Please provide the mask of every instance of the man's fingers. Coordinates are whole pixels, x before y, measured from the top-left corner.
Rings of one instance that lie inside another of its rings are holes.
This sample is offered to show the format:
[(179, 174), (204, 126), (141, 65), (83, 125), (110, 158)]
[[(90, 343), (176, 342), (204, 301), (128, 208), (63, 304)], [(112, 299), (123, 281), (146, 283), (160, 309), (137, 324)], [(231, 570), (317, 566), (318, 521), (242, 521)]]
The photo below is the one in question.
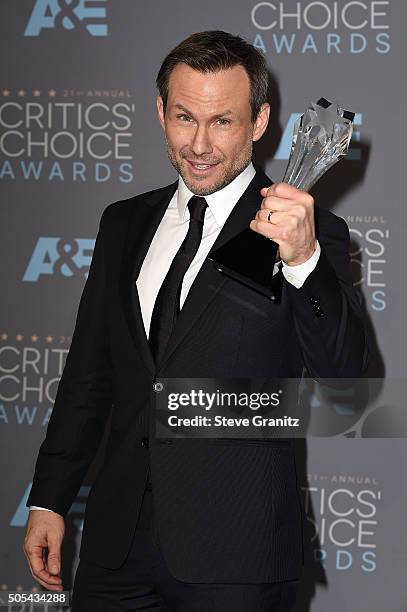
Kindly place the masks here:
[(53, 575), (59, 574), (61, 565), (60, 542), (53, 538), (49, 538), (48, 545), (48, 556), (46, 565), (49, 572)]
[(310, 195), (311, 199), (307, 198), (307, 193), (303, 198), (294, 200), (281, 198), (274, 196), (268, 196), (262, 200), (260, 208), (264, 208), (279, 211), (289, 211), (293, 209), (303, 209), (304, 213), (310, 211), (313, 204), (313, 200)]
[(292, 200), (285, 200), (271, 196), (264, 199), (261, 204), (260, 208), (268, 211), (269, 210), (281, 212), (286, 212), (291, 210), (293, 206)]
[(44, 587), (48, 589), (49, 590), (61, 590), (63, 589), (62, 585), (54, 585), (49, 583), (44, 580), (42, 580), (39, 576), (35, 574), (31, 564), (30, 559), (26, 552), (26, 555), (30, 571), (33, 578)]
[(49, 571), (46, 569), (43, 557), (43, 545), (32, 545), (24, 549), (29, 565), (32, 576), (45, 587), (49, 589), (55, 589), (60, 590), (60, 586), (62, 589), (62, 580), (59, 576), (51, 575)]
[[(272, 211), (268, 209), (262, 209), (257, 211), (255, 218), (260, 221), (265, 221), (272, 224), (277, 225), (287, 219), (287, 212), (280, 212)], [(270, 218), (268, 217), (270, 213)]]
[(289, 264), (306, 261), (313, 252), (310, 244), (315, 244), (314, 208), (314, 199), (308, 192), (296, 188), (285, 183), (277, 183), (268, 188), (261, 189), (262, 200), (260, 209), (250, 224), (250, 228), (265, 237), (271, 239), (279, 245), (281, 259)]
[(43, 552), (43, 544), (35, 545), (31, 544), (27, 544), (24, 548), (25, 553), (31, 569), (34, 573), (38, 573), (44, 569)]
[(266, 221), (262, 221), (257, 219), (253, 219), (250, 223), (249, 227), (253, 230), (267, 237), (272, 239), (276, 242), (280, 244), (283, 240), (282, 233), (279, 227)]
[(288, 199), (292, 199), (298, 197), (299, 192), (296, 188), (285, 183), (275, 183), (268, 188), (266, 187), (261, 189), (261, 194), (263, 197), (274, 196), (280, 198)]
[(273, 195), (282, 198), (293, 199), (298, 198), (299, 195), (303, 195), (311, 197), (306, 191), (297, 188), (287, 183), (280, 182), (282, 183), (275, 183), (269, 187), (265, 187), (261, 189), (261, 195), (264, 197), (271, 196)]
[(33, 574), (32, 575), (36, 582), (37, 582), (42, 586), (48, 590), (53, 591), (62, 591), (63, 589), (64, 588), (60, 585), (54, 585), (46, 582), (42, 580), (38, 577)]

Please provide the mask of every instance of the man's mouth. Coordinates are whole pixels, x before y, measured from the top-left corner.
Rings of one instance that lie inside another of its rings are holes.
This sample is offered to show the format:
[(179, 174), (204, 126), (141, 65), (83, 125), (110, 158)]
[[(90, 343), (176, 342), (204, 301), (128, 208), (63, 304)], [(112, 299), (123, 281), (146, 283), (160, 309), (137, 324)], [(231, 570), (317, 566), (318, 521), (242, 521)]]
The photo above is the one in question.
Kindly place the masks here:
[(199, 172), (201, 173), (209, 171), (216, 166), (217, 166), (219, 162), (218, 162), (211, 164), (207, 164), (199, 162), (195, 162), (190, 160), (186, 160), (195, 172)]

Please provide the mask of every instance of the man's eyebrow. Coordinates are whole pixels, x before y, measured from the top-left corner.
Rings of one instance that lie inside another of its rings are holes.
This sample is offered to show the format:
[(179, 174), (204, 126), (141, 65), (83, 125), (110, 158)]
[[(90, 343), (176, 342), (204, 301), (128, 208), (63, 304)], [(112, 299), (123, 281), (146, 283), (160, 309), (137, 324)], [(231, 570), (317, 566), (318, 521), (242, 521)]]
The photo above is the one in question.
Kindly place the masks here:
[[(219, 118), (233, 114), (233, 110), (228, 109), (224, 111), (225, 112), (215, 114), (210, 118), (214, 119)], [(176, 104), (175, 107), (176, 108), (183, 111), (184, 112), (191, 116), (193, 116), (193, 112), (192, 114), (187, 108), (180, 104)]]

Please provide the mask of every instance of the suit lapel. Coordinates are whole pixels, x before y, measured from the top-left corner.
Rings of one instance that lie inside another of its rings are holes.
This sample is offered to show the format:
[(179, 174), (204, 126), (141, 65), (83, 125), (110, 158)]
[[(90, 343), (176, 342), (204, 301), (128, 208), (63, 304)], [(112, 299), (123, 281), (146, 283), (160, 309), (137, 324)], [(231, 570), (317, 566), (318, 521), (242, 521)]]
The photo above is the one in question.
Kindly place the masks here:
[[(169, 186), (153, 192), (139, 201), (134, 201), (134, 208), (129, 223), (125, 240), (123, 264), (121, 268), (120, 290), (125, 316), (134, 341), (137, 346), (146, 365), (152, 373), (156, 373), (157, 367), (150, 349), (143, 322), (136, 282), (143, 261), (159, 224), (177, 187), (177, 181)], [(227, 277), (215, 270), (213, 263), (206, 257), (188, 293), (165, 351), (160, 365), (161, 369), (210, 303), (225, 282)], [(251, 182), (233, 209), (218, 236), (211, 250), (216, 250), (248, 226), (259, 208), (261, 201), (260, 188), (272, 184), (270, 180), (260, 169), (256, 168), (256, 174)]]
[[(179, 315), (174, 329), (164, 353), (160, 366), (163, 367), (185, 336), (190, 330), (228, 278), (216, 270), (213, 263), (206, 257), (189, 291)], [(258, 168), (256, 174), (228, 217), (211, 250), (214, 251), (247, 227), (259, 208), (262, 198), (260, 194), (260, 189), (271, 184), (270, 179)]]
[(131, 335), (148, 369), (154, 374), (156, 367), (148, 342), (144, 327), (136, 281), (142, 264), (154, 235), (177, 187), (178, 181), (166, 187), (153, 192), (142, 198), (135, 198), (133, 209), (128, 224), (125, 240), (123, 262), (121, 267), (120, 282), (120, 294), (124, 312)]

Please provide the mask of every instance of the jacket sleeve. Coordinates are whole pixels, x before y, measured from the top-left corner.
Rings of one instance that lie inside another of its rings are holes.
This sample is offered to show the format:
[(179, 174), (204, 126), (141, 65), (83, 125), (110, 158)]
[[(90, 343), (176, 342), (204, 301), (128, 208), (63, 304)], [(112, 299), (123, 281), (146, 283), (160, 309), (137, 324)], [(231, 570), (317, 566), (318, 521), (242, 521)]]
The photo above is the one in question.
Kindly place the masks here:
[(365, 316), (360, 294), (354, 289), (351, 274), (349, 250), (350, 239), (347, 225), (344, 220), (327, 211), (319, 210), (317, 220), (317, 235), (321, 248), (321, 253), (317, 264), (300, 289), (285, 281), (288, 294), (292, 305), (296, 330), (302, 351), (304, 364), (309, 376), (315, 378), (355, 378), (361, 376), (367, 366), (368, 356), (368, 334)]
[(81, 297), (71, 344), (58, 388), (55, 402), (48, 426), (45, 438), (40, 447), (36, 464), (32, 488), (26, 506), (35, 505), (45, 507), (65, 516), (75, 498), (100, 443), (113, 401), (112, 368), (109, 346), (109, 334), (106, 308), (104, 239), (106, 222), (106, 209), (101, 218), (92, 259), (87, 280)]

